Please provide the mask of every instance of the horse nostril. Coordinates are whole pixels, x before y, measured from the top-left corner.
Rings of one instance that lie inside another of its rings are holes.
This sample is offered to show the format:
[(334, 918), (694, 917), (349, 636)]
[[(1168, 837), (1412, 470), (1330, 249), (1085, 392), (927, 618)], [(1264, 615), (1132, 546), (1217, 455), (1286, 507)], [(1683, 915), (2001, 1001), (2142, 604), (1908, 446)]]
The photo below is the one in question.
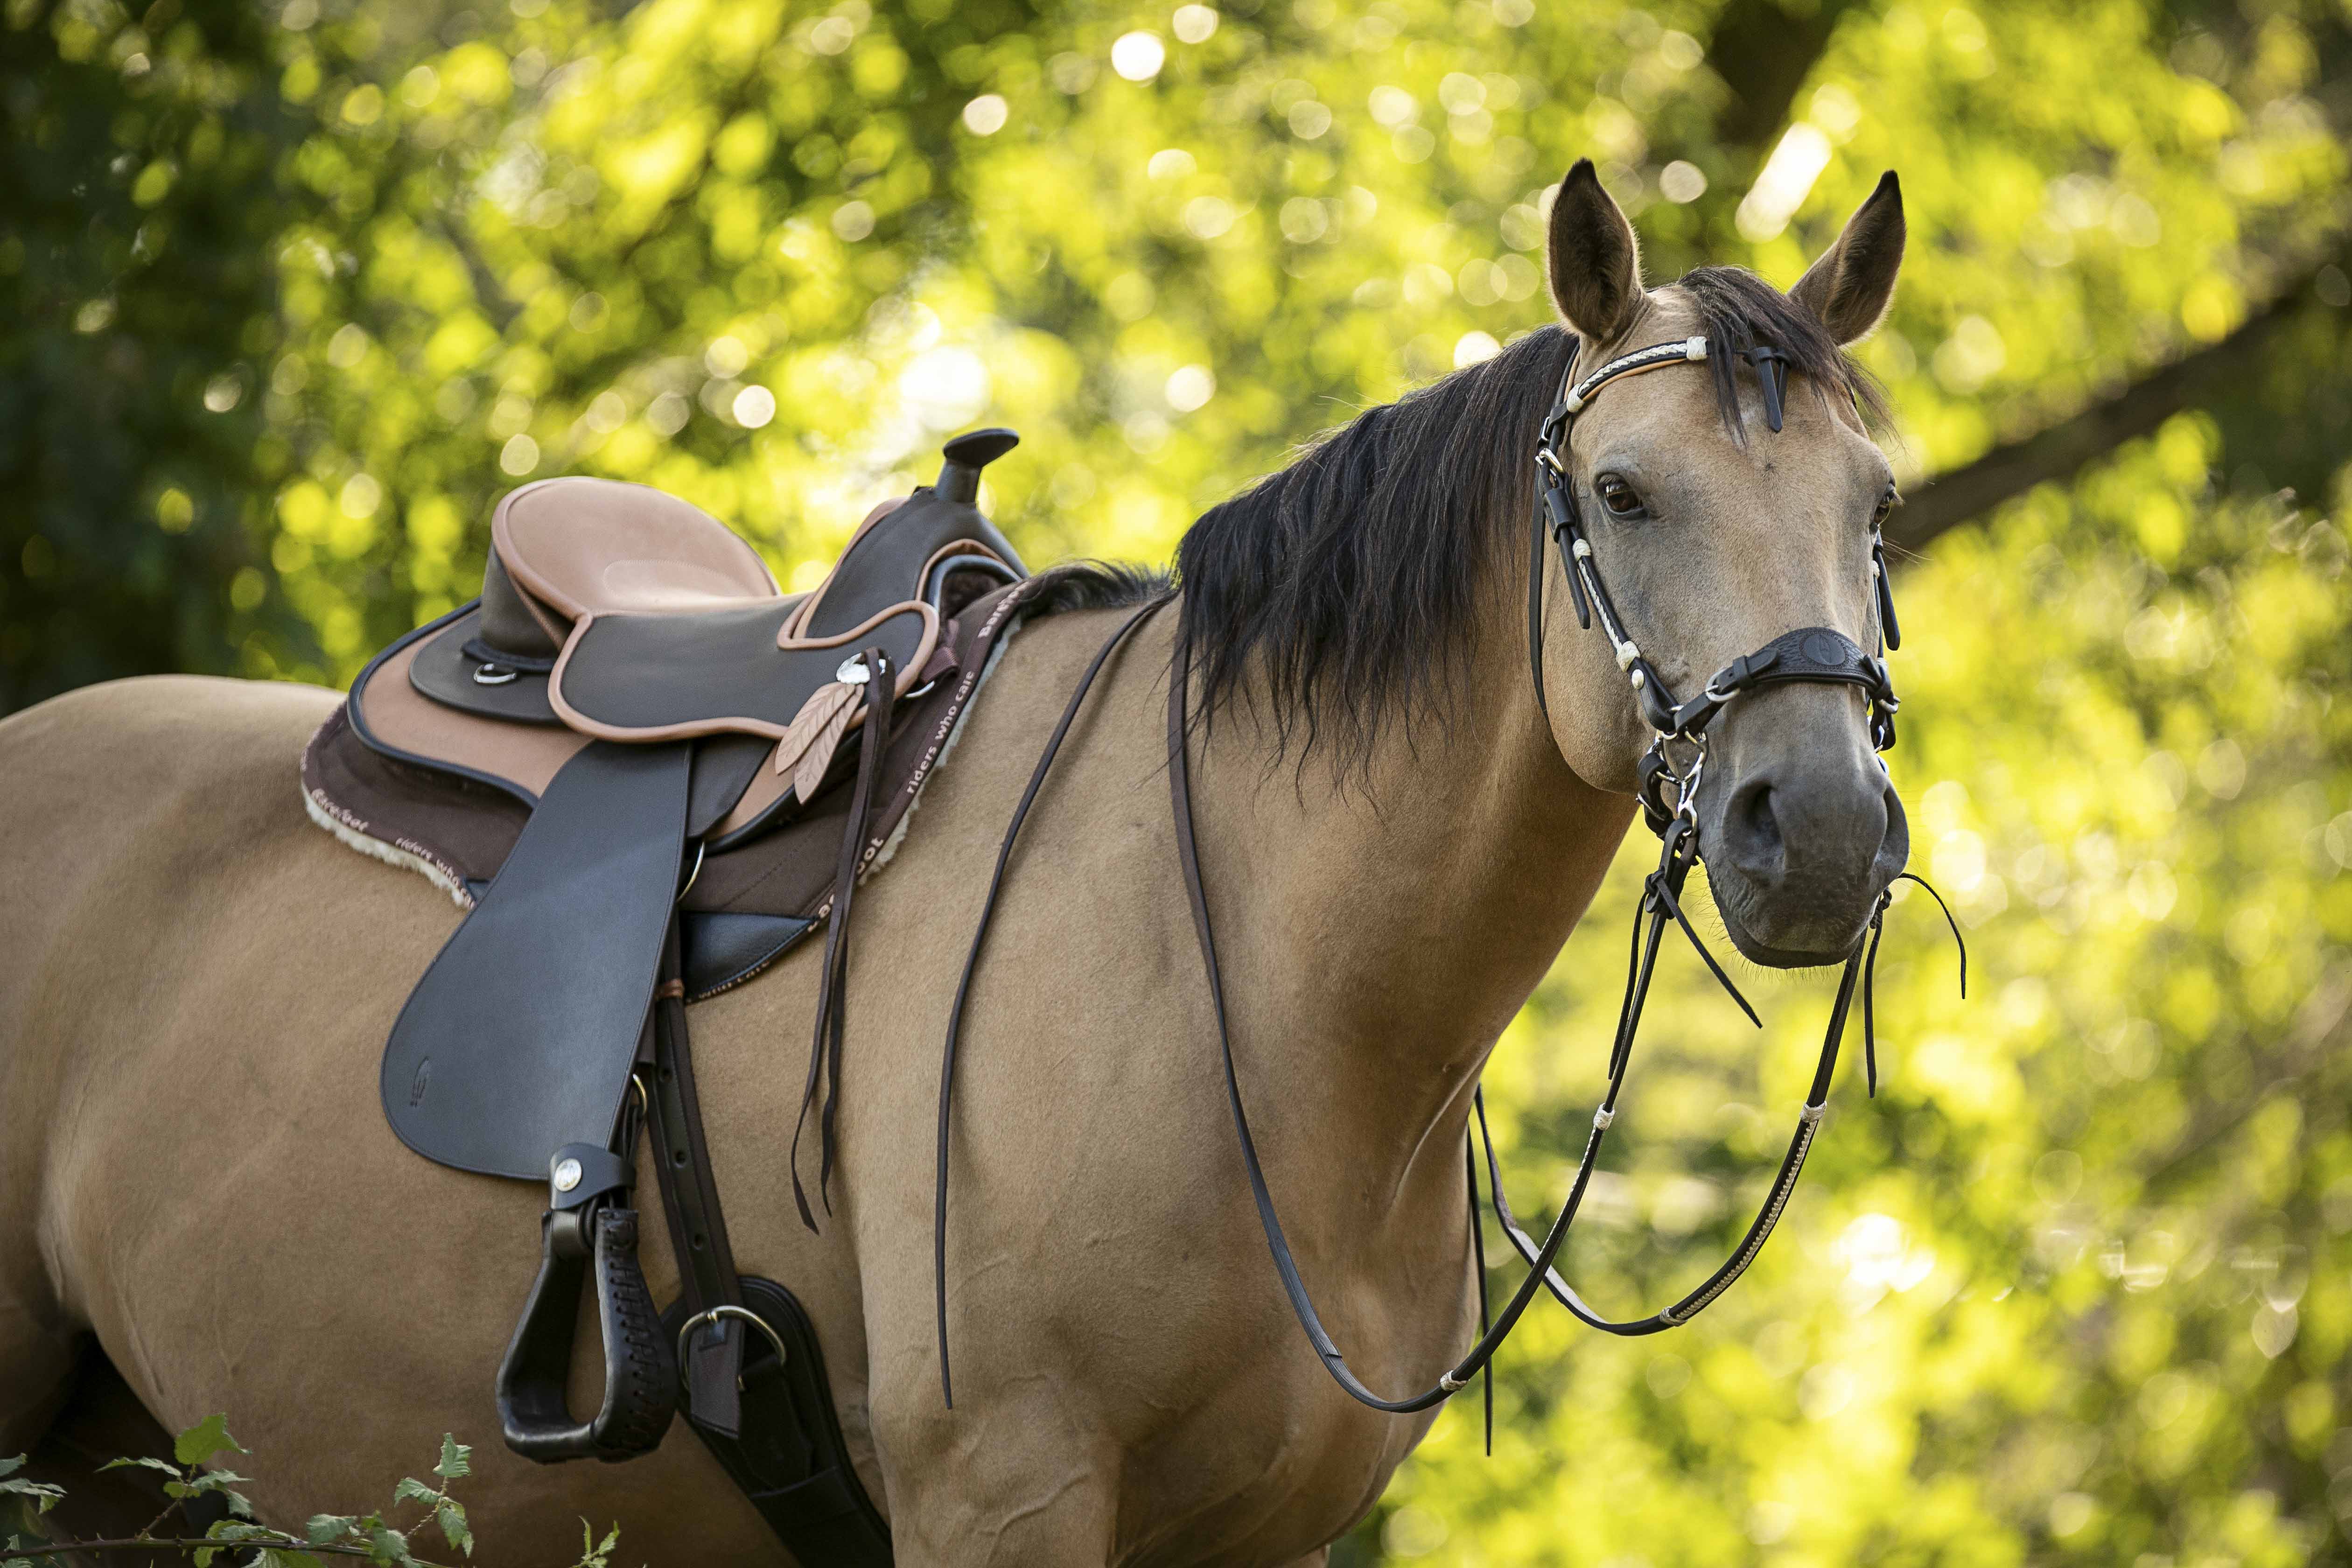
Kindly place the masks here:
[(1731, 858), (1739, 868), (1755, 877), (1776, 879), (1783, 868), (1785, 855), (1783, 835), (1772, 804), (1773, 792), (1769, 784), (1760, 779), (1748, 782), (1736, 793), (1727, 815)]

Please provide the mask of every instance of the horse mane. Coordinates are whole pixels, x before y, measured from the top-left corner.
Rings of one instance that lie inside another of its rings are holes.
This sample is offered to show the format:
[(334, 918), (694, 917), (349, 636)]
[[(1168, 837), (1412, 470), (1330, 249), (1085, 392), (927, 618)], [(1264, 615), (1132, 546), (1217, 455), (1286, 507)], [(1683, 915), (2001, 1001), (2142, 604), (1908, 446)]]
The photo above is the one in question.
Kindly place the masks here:
[[(1198, 710), (1204, 721), (1237, 700), (1272, 722), (1278, 761), (1297, 742), (1301, 762), (1326, 744), (1343, 776), (1362, 767), (1391, 724), (1444, 723), (1467, 669), (1471, 628), (1489, 570), (1513, 552), (1534, 503), (1532, 448), (1577, 341), (1549, 325), (1524, 336), (1487, 361), (1448, 374), (1307, 444), (1289, 465), (1202, 515), (1178, 546), (1181, 637), (1202, 682)], [(1762, 342), (1780, 349), (1819, 395), (1850, 397), (1873, 418), (1884, 417), (1884, 397), (1811, 313), (1745, 268), (1699, 268), (1678, 280), (1704, 323), (1721, 416), (1738, 439), (1738, 352)]]

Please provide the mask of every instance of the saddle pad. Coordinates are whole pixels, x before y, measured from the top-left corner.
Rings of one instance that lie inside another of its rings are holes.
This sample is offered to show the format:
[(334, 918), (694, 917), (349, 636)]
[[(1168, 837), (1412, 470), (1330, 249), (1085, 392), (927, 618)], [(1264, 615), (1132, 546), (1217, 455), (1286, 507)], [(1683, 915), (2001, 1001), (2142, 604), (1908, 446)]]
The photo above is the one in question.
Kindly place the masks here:
[[(306, 806), (314, 821), (359, 851), (419, 873), (469, 910), (514, 849), (550, 781), (586, 740), (570, 731), (501, 724), (442, 709), (431, 713), (432, 731), (406, 708), (432, 709), (387, 662), (376, 679), (355, 685), (353, 699), (330, 715), (305, 748), (301, 769)], [(772, 812), (745, 830), (729, 817), (710, 835), (710, 850), (682, 900), (688, 995), (698, 1001), (751, 978), (781, 956), (828, 912), (850, 804), (845, 780), (790, 817)], [(1051, 573), (995, 592), (975, 602), (944, 629), (941, 641), (955, 661), (954, 675), (902, 707), (884, 760), (884, 778), (859, 864), (869, 872), (907, 825), (908, 813), (953, 742), (991, 663), (1031, 605), (1056, 581)], [(567, 743), (561, 758), (509, 751), (537, 783), (484, 768), (484, 744), (508, 745), (519, 734)], [(403, 717), (394, 745), (384, 734), (388, 710)], [(772, 773), (763, 765), (751, 785), (755, 795)], [(446, 622), (413, 633), (409, 647)]]
[(428, 1159), (466, 1171), (527, 1179), (544, 1178), (549, 1156), (565, 1144), (607, 1142), (652, 1002), (656, 955), (668, 928), (685, 841), (690, 758), (685, 744), (637, 748), (593, 743), (563, 766), (541, 798), (483, 900), (443, 948), (403, 1007), (382, 1060), (381, 1087), (385, 1113), (402, 1142)]

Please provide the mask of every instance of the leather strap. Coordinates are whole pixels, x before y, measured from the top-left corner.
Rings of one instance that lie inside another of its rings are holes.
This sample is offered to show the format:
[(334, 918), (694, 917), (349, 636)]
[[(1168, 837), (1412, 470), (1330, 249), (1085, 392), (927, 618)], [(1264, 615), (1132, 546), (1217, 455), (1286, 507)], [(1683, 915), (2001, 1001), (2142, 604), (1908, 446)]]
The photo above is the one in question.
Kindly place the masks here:
[(815, 1106), (821, 1078), (825, 1089), (819, 1115), (821, 1161), (818, 1196), (830, 1215), (829, 1180), (836, 1157), (836, 1114), (845, 1031), (850, 913), (858, 877), (869, 851), (866, 842), (896, 707), (895, 671), (888, 653), (878, 645), (866, 647), (861, 656), (867, 674), (867, 710), (862, 730), (860, 757), (836, 868), (809, 1068), (791, 1152), (794, 1198), (803, 1223), (813, 1233), (819, 1229), (802, 1183), (797, 1157), (801, 1132)]
[(1430, 1388), (1404, 1398), (1388, 1400), (1359, 1381), (1324, 1327), (1301, 1277), (1275, 1206), (1240, 1095), (1224, 999), (1199, 859), (1190, 797), (1188, 761), (1190, 648), (1181, 643), (1171, 679), (1168, 722), (1169, 773), (1176, 843), (1219, 1039), (1229, 1100), (1253, 1195), (1274, 1264), (1297, 1318), (1325, 1368), (1344, 1391), (1366, 1406), (1393, 1414), (1411, 1414), (1444, 1402), (1489, 1363), (1543, 1286), (1543, 1276), (1557, 1257), (1591, 1175), (1591, 1148), (1570, 1196), (1526, 1279), (1474, 1347)]
[[(1856, 986), (1876, 948), (1859, 943), (1846, 963), (1814, 1076), (1788, 1152), (1759, 1210), (1733, 1254), (1699, 1286), (1669, 1307), (1639, 1320), (1614, 1322), (1591, 1310), (1558, 1275), (1553, 1265), (1587, 1191), (1622, 1087), (1665, 928), (1670, 922), (1683, 931), (1752, 1022), (1757, 1016), (1698, 939), (1678, 902), (1685, 881), (1698, 858), (1696, 829), (1684, 820), (1668, 824), (1660, 868), (1649, 877), (1636, 914), (1627, 986), (1610, 1059), (1608, 1082), (1567, 1198), (1546, 1239), (1538, 1246), (1520, 1229), (1505, 1198), (1490, 1137), (1485, 1137), (1490, 1184), (1498, 1221), (1529, 1269), (1501, 1314), (1488, 1321), (1484, 1287), (1483, 1240), (1476, 1229), (1475, 1169), (1471, 1185), (1475, 1255), (1480, 1270), (1482, 1337), (1433, 1387), (1406, 1398), (1390, 1399), (1375, 1394), (1356, 1377), (1319, 1319), (1280, 1223), (1242, 1101), (1190, 801), (1188, 752), (1189, 647), (1180, 647), (1170, 695), (1168, 736), (1171, 804), (1179, 857), (1216, 1025), (1230, 1107), (1267, 1247), (1297, 1319), (1329, 1374), (1349, 1396), (1372, 1408), (1402, 1414), (1430, 1407), (1483, 1372), (1536, 1294), (1545, 1289), (1587, 1325), (1622, 1336), (1644, 1335), (1684, 1324), (1716, 1300), (1752, 1264), (1783, 1211), (1819, 1128)], [(1482, 1090), (1473, 1096), (1479, 1132), (1486, 1136)], [(1887, 900), (1883, 895), (1872, 934)]]
[[(651, 1060), (642, 1067), (640, 1082), (650, 1080), (652, 1144), (658, 1183), (688, 1316), (698, 1316), (717, 1306), (742, 1306), (734, 1258), (710, 1163), (695, 1082), (680, 966), (680, 941), (675, 930), (667, 946), (653, 1019)], [(682, 1367), (688, 1415), (697, 1424), (732, 1437), (741, 1427), (739, 1381), (742, 1369), (745, 1327), (738, 1319), (723, 1318), (701, 1325), (687, 1342)]]
[(1107, 638), (1083, 673), (1047, 742), (1003, 836), (952, 1005), (943, 1048), (937, 1139), (934, 1240), (935, 1302), (942, 1392), (947, 1407), (953, 1408), (946, 1311), (946, 1230), (949, 1183), (949, 1144), (954, 1079), (964, 1013), (1011, 857), (1027, 815), (1044, 785), (1057, 753), (1097, 675), (1119, 646), (1173, 597), (1162, 595), (1134, 612)]

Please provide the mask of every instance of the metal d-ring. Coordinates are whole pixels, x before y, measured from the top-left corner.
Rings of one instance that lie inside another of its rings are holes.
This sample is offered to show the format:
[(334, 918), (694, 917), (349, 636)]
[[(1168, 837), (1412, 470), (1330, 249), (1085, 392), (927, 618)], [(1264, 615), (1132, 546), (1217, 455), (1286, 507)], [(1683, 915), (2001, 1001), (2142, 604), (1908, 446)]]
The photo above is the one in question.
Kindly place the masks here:
[[(1661, 761), (1665, 764), (1665, 772), (1676, 787), (1675, 816), (1696, 827), (1697, 788), (1704, 772), (1706, 756), (1706, 731), (1695, 729), (1678, 736), (1661, 736), (1657, 742)], [(1682, 739), (1693, 747), (1693, 754), (1687, 770), (1676, 769), (1667, 748), (1669, 742)]]
[(695, 844), (696, 855), (694, 865), (673, 901), (681, 903), (698, 879), (707, 857), (708, 846), (706, 839), (698, 839)]
[(513, 681), (519, 678), (519, 670), (490, 663), (484, 663), (473, 670), (471, 679), (478, 685), (488, 687), (503, 685)]
[(682, 1373), (688, 1356), (688, 1342), (695, 1330), (706, 1322), (715, 1323), (724, 1318), (740, 1319), (757, 1329), (775, 1350), (780, 1366), (789, 1358), (780, 1336), (757, 1314), (743, 1307), (722, 1303), (689, 1317), (681, 1326), (678, 1335), (677, 1359)]

